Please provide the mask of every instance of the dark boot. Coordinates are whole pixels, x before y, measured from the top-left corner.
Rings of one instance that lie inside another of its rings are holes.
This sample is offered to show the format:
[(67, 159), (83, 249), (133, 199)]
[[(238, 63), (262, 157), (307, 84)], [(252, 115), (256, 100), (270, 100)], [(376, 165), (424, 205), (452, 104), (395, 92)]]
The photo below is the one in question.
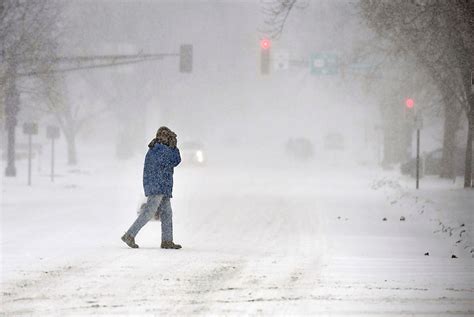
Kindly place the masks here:
[(181, 245), (173, 243), (172, 241), (163, 241), (161, 244), (161, 248), (166, 249), (181, 249), (182, 247)]
[(126, 233), (121, 237), (121, 240), (125, 242), (130, 248), (139, 248), (139, 247), (135, 242), (135, 238), (130, 235)]

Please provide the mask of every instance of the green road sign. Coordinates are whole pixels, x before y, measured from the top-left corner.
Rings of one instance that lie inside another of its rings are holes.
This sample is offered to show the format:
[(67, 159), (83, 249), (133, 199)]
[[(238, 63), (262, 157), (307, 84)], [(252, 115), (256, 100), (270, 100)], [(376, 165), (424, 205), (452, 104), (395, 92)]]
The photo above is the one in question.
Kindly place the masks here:
[(334, 75), (338, 73), (338, 67), (339, 69), (338, 60), (338, 56), (333, 53), (313, 53), (310, 60), (311, 73), (314, 75)]

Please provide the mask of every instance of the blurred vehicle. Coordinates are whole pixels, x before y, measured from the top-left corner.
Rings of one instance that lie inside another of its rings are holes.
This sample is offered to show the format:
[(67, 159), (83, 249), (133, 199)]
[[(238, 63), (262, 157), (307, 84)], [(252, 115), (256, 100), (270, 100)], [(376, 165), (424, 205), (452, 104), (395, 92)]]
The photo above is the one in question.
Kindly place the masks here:
[(314, 147), (311, 141), (305, 138), (301, 137), (299, 138), (291, 138), (286, 142), (285, 149), (286, 153), (291, 157), (299, 159), (309, 159), (313, 157), (314, 155)]
[(344, 140), (343, 136), (339, 133), (330, 133), (325, 136), (324, 143), (324, 148), (330, 150), (342, 150), (345, 148), (344, 145)]
[[(438, 149), (422, 155), (420, 161), (420, 175), (440, 175), (442, 168), (442, 149)], [(454, 168), (456, 176), (460, 176), (464, 175), (465, 165), (465, 159), (464, 155), (465, 153), (463, 149), (457, 148), (454, 153)], [(413, 158), (400, 165), (400, 170), (402, 174), (407, 175), (416, 176), (416, 158)]]
[(206, 164), (207, 158), (205, 153), (204, 146), (199, 142), (184, 142), (178, 145), (181, 154), (182, 164), (187, 165), (191, 165), (202, 166)]

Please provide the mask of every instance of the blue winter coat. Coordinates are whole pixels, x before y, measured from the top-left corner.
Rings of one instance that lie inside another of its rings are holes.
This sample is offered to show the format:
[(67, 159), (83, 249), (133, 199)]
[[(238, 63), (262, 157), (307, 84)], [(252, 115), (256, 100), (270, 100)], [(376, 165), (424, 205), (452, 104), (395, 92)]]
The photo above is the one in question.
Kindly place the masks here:
[(172, 197), (173, 179), (174, 167), (178, 165), (181, 161), (180, 153), (178, 148), (172, 148), (157, 142), (153, 147), (149, 149), (146, 155), (145, 160), (143, 176), (143, 183), (145, 194), (146, 196), (162, 194), (166, 197)]

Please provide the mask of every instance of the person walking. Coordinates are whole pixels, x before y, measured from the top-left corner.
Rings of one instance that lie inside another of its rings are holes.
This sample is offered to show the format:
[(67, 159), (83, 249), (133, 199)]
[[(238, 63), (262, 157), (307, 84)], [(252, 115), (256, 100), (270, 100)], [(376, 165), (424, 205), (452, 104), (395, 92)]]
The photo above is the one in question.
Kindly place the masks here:
[(147, 201), (142, 213), (137, 218), (128, 230), (121, 238), (130, 248), (140, 248), (135, 242), (135, 238), (140, 230), (155, 214), (158, 211), (160, 215), (161, 223), (162, 237), (161, 248), (166, 249), (180, 249), (181, 245), (173, 243), (173, 236), (172, 211), (170, 199), (172, 198), (173, 178), (174, 168), (181, 162), (181, 158), (179, 150), (177, 146), (177, 135), (167, 127), (163, 126), (158, 129), (156, 136), (148, 145), (149, 148), (145, 158), (143, 177), (143, 182), (144, 190)]

